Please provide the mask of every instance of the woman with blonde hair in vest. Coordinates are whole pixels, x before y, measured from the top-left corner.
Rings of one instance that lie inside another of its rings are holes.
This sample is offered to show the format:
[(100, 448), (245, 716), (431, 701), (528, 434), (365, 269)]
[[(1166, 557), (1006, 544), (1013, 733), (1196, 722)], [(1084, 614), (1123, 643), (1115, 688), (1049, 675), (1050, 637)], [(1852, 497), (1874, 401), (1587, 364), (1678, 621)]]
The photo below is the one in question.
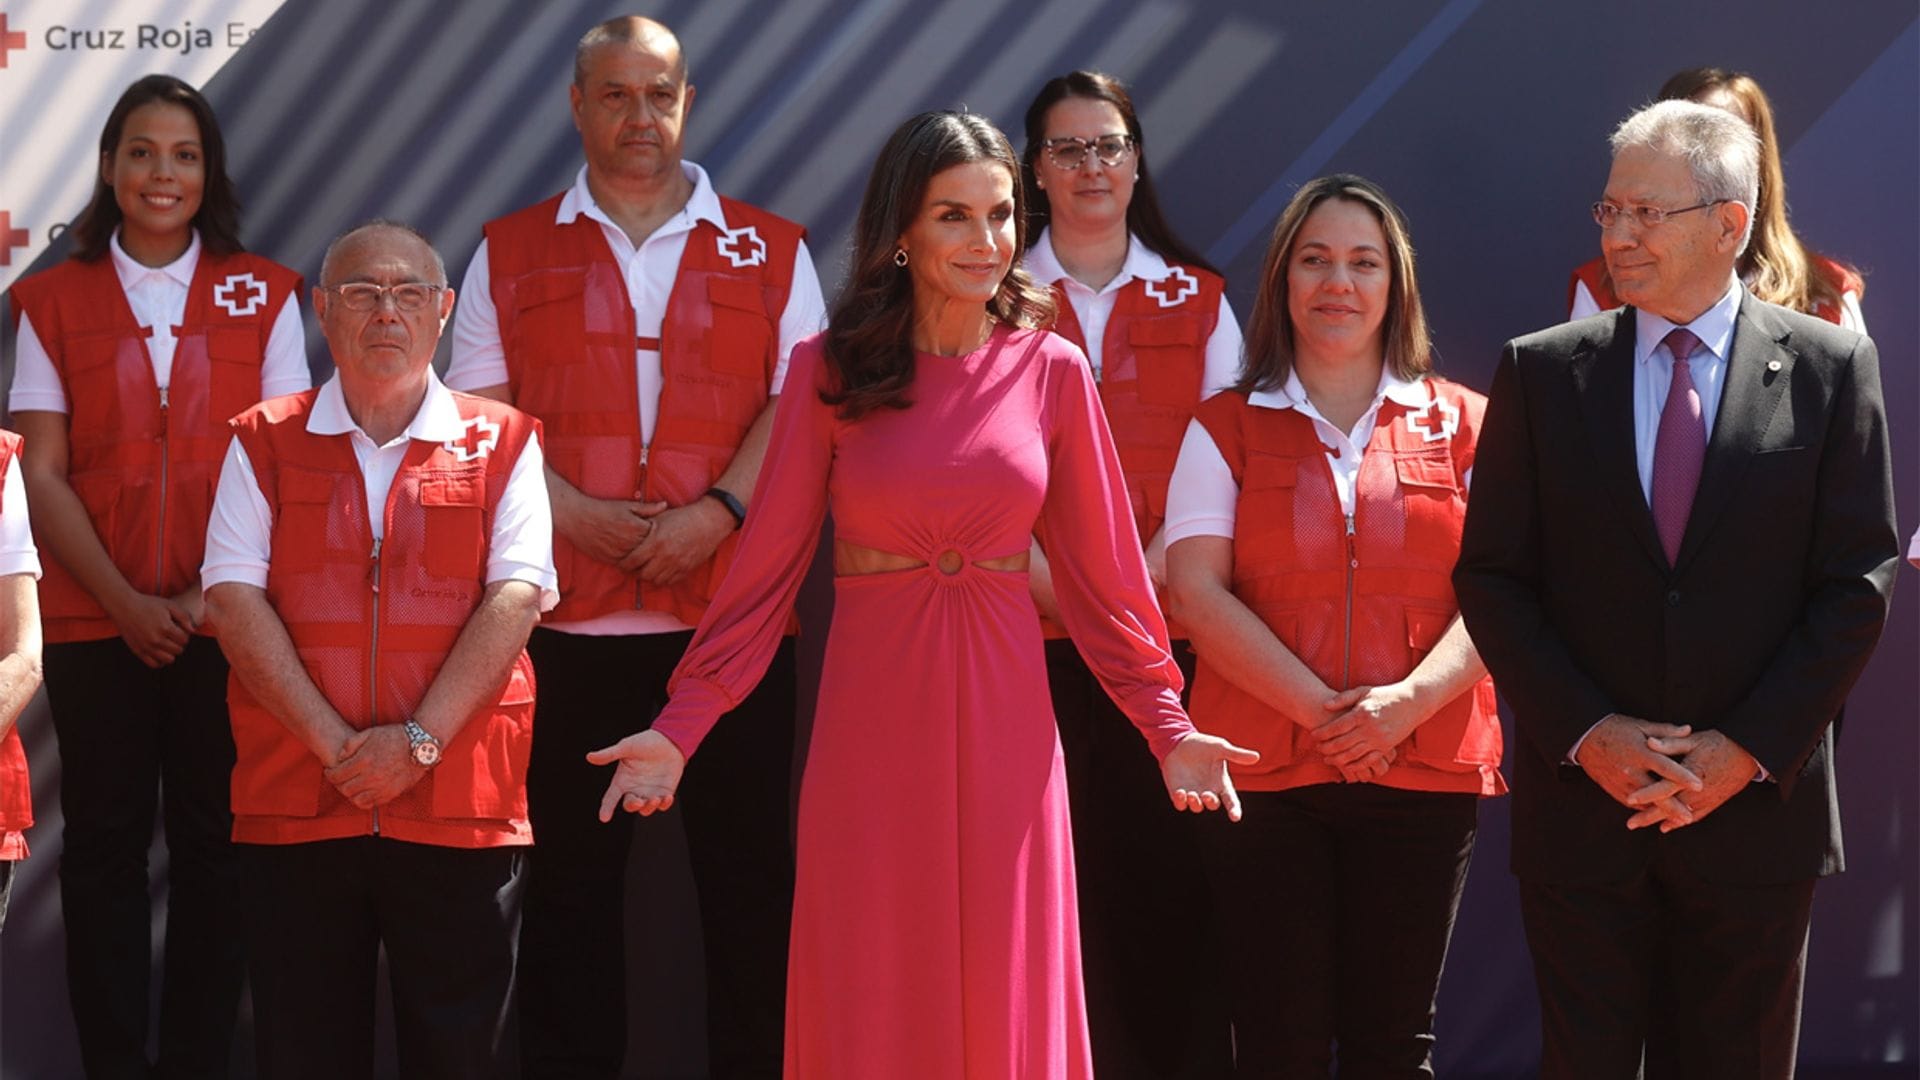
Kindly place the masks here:
[(1239, 1077), (1328, 1075), (1337, 1057), (1339, 1075), (1429, 1077), (1436, 989), (1475, 837), (1478, 798), (1504, 792), (1493, 687), (1458, 615), (1452, 584), (1484, 397), (1435, 375), (1405, 217), (1379, 187), (1357, 176), (1333, 175), (1304, 184), (1280, 217), (1264, 263), (1238, 385), (1200, 405), (1180, 452), (1168, 499), (1168, 573), (1174, 613), (1189, 629), (1199, 658), (1190, 711), (1197, 728), (1260, 752), (1258, 764), (1230, 768), (1243, 799), (1244, 820), (1230, 831), (1197, 821), (1226, 960)]
[[(1119, 454), (1134, 525), (1157, 591), (1165, 587), (1164, 519), (1168, 482), (1185, 428), (1201, 400), (1233, 383), (1239, 363), (1241, 333), (1217, 270), (1173, 232), (1160, 207), (1142, 129), (1126, 86), (1108, 74), (1079, 70), (1046, 81), (1027, 110), (1023, 172), (1032, 242), (1023, 264), (1040, 285), (1051, 286), (1057, 312), (1052, 329), (1086, 355)], [(1102, 1077), (1216, 1076), (1230, 1053), (1224, 1003), (1219, 996), (1211, 931), (1190, 821), (1168, 811), (1159, 768), (1131, 723), (1102, 688), (1059, 622), (1046, 550), (1033, 546), (1031, 584), (1042, 622), (1051, 695), (1064, 753), (1070, 797), (1090, 1029), (1096, 1069)], [(1182, 940), (1165, 940), (1155, 930), (1174, 906), (1195, 913)], [(1170, 624), (1174, 658), (1190, 684), (1193, 668), (1183, 629)], [(1175, 980), (1191, 980), (1195, 993), (1170, 996), (1162, 988)]]
[[(1860, 301), (1866, 288), (1856, 268), (1808, 249), (1789, 223), (1784, 176), (1772, 105), (1752, 76), (1715, 67), (1700, 67), (1677, 72), (1659, 89), (1658, 100), (1689, 100), (1719, 108), (1744, 118), (1760, 138), (1760, 182), (1750, 241), (1738, 264), (1740, 276), (1755, 297), (1865, 333), (1866, 327)], [(1620, 306), (1603, 260), (1598, 256), (1575, 270), (1569, 283), (1570, 318), (1577, 319)]]
[[(73, 226), (73, 257), (12, 286), (19, 350), (9, 405), (25, 442), (23, 462), (35, 532), (47, 560), (40, 595), (46, 634), (45, 681), (61, 759), (61, 803), (65, 821), (60, 869), (69, 990), (83, 1063), (89, 1076), (226, 1075), (243, 968), (227, 786), (235, 755), (226, 706), (227, 665), (204, 617), (198, 569), (229, 417), (268, 397), (309, 387), (294, 271), (243, 250), (221, 132), (206, 98), (179, 79), (153, 74), (130, 85), (108, 115), (91, 168), (97, 178), (91, 203)], [(167, 905), (157, 1064), (147, 1058), (151, 921), (147, 855), (160, 809), (168, 850)]]

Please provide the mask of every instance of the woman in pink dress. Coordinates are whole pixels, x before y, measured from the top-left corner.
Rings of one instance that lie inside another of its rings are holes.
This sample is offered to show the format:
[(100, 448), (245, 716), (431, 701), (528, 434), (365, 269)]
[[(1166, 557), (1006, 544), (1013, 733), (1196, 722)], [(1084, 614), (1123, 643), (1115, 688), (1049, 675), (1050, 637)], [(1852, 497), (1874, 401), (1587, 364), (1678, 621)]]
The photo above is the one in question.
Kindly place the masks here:
[(1090, 1076), (1066, 795), (1036, 612), (1026, 583), (1029, 537), (1045, 543), (1064, 621), (1100, 681), (1149, 740), (1177, 809), (1239, 811), (1224, 765), (1258, 756), (1194, 732), (1177, 698), (1181, 683), (1133, 527), (1122, 474), (1084, 360), (1074, 346), (1037, 328), (1052, 315), (1048, 294), (1015, 267), (1025, 236), (1018, 162), (1004, 136), (979, 116), (929, 112), (900, 127), (875, 162), (857, 223), (854, 271), (824, 335), (797, 346), (736, 561), (670, 684), (671, 701), (649, 729), (589, 757), (618, 765), (601, 812), (664, 810), (699, 739), (760, 677), (784, 628), (828, 510), (835, 518), (836, 601), (799, 811), (797, 883), (787, 992), (786, 1075), (804, 1078), (1081, 1078)]

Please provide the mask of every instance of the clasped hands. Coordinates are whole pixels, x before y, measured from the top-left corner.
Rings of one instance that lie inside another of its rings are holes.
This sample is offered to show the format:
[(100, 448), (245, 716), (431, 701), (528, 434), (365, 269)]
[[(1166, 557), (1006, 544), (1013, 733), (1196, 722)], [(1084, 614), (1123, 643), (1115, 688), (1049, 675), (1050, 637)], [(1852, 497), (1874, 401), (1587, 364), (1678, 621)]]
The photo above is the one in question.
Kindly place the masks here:
[(1592, 729), (1580, 746), (1575, 762), (1611, 797), (1633, 812), (1626, 823), (1629, 830), (1658, 825), (1663, 834), (1696, 822), (1711, 814), (1758, 775), (1759, 763), (1739, 745), (1716, 730), (1694, 733), (1690, 726), (1659, 723), (1616, 713), (1608, 716)]
[(710, 559), (718, 546), (737, 526), (730, 512), (715, 500), (703, 497), (676, 508), (666, 503), (582, 497), (574, 510), (567, 538), (596, 560), (616, 566), (623, 572), (655, 587), (673, 586)]
[(366, 729), (351, 732), (335, 752), (333, 759), (324, 770), (325, 779), (358, 809), (371, 810), (389, 803), (410, 789), (426, 775), (427, 768), (414, 761), (410, 740), (402, 724), (378, 724)]
[(1374, 686), (1358, 686), (1338, 693), (1320, 704), (1320, 722), (1306, 724), (1325, 762), (1339, 771), (1344, 782), (1370, 782), (1386, 772), (1397, 756), (1399, 747), (1431, 712), (1408, 683), (1403, 682)]

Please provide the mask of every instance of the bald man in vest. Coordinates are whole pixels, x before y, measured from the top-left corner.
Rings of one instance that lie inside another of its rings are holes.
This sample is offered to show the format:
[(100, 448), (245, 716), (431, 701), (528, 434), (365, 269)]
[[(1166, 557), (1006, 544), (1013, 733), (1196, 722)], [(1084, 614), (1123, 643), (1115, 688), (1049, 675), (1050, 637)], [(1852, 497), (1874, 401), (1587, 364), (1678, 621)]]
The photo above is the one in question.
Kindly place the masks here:
[[(728, 564), (754, 488), (791, 345), (824, 325), (824, 304), (800, 226), (717, 194), (703, 169), (682, 160), (681, 137), (696, 95), (679, 43), (664, 25), (631, 16), (597, 25), (578, 42), (570, 105), (586, 161), (569, 190), (490, 223), (465, 276), (448, 384), (516, 404), (544, 421), (562, 601), (529, 642), (541, 688), (530, 784), (538, 846), (532, 855), (522, 940), (521, 1043), (529, 1076), (615, 1077), (625, 1053), (624, 876), (633, 817), (600, 823), (597, 806), (610, 770), (586, 764), (585, 753), (629, 735), (660, 709), (669, 676)], [(703, 749), (680, 791), (705, 943), (710, 1076), (778, 1076), (793, 866), (789, 835), (794, 703), (793, 639), (787, 638), (763, 682)]]
[(540, 610), (558, 601), (538, 421), (496, 401), (449, 392), (430, 369), (435, 347), (454, 300), (438, 254), (408, 226), (379, 221), (350, 231), (329, 247), (313, 301), (337, 370), (321, 389), (270, 399), (236, 417), (210, 521), (202, 581), (230, 663), (229, 705), (237, 754), (231, 786), (261, 1075), (271, 1080), (372, 1075), (375, 964), (383, 946), (391, 975), (401, 1072), (410, 1077), (483, 1078), (513, 1073), (501, 1052), (514, 968), (521, 862), (531, 839), (524, 772), (531, 747), (533, 672), (523, 646)]

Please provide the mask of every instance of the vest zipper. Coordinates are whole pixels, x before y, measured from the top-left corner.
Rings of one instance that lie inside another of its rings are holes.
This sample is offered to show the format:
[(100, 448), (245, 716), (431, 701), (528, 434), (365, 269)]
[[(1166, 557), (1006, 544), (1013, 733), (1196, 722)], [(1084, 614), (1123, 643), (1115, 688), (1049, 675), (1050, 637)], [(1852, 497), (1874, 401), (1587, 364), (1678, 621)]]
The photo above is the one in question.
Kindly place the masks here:
[(1351, 689), (1351, 671), (1352, 633), (1355, 573), (1358, 567), (1355, 513), (1348, 513), (1344, 515), (1347, 556), (1347, 563), (1345, 575), (1345, 591), (1343, 645), (1343, 672), (1340, 690)]
[(157, 594), (165, 588), (164, 560), (165, 556), (167, 491), (169, 480), (170, 449), (169, 442), (169, 399), (167, 386), (158, 386), (159, 398), (160, 484), (156, 511), (158, 518), (156, 530), (156, 574), (153, 586)]
[[(380, 612), (381, 538), (376, 537), (373, 542), (370, 558), (370, 578), (372, 594), (371, 642), (369, 652), (369, 723), (377, 723), (378, 686), (377, 677), (377, 659), (379, 640)], [(378, 836), (380, 832), (379, 807), (371, 810), (373, 835)]]
[[(634, 497), (638, 501), (646, 501), (647, 468), (650, 446), (644, 442), (641, 446), (637, 463), (637, 474)], [(634, 598), (633, 609), (637, 611), (644, 608), (643, 586), (637, 576), (634, 581)]]

